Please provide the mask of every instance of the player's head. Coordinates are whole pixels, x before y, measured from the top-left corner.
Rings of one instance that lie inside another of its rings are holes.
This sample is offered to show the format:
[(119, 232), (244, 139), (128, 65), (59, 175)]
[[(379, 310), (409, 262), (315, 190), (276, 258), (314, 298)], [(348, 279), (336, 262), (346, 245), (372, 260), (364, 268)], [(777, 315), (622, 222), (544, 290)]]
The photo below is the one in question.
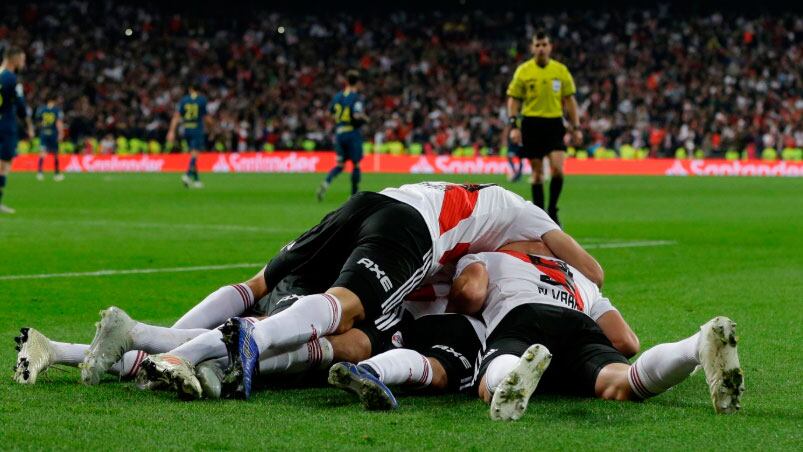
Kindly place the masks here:
[(193, 94), (198, 94), (199, 90), (199, 86), (197, 82), (193, 81), (191, 81), (187, 83), (187, 88), (189, 93), (195, 95)]
[(540, 64), (545, 64), (549, 59), (552, 48), (552, 44), (549, 35), (543, 30), (539, 30), (533, 35), (531, 47), (536, 60)]
[(9, 46), (4, 50), (3, 55), (3, 65), (7, 67), (9, 70), (14, 71), (22, 69), (25, 65), (25, 53), (20, 47), (14, 46)]
[(353, 70), (348, 70), (346, 73), (346, 80), (349, 87), (357, 87), (357, 86), (360, 82), (360, 76), (359, 71), (351, 69)]

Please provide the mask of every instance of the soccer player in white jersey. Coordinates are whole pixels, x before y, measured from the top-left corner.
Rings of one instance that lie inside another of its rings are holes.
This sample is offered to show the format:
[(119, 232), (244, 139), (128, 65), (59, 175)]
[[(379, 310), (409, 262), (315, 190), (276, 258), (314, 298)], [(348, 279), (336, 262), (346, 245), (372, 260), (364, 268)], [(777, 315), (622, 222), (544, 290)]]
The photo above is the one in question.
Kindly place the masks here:
[[(457, 265), (455, 284), (462, 290), (460, 308), (465, 314), (480, 313), (487, 327), (486, 350), (478, 370), (480, 398), (490, 403), (490, 417), (497, 420), (515, 420), (523, 415), (530, 397), (537, 388), (541, 391), (618, 400), (641, 400), (660, 394), (688, 377), (699, 364), (704, 369), (714, 407), (718, 413), (730, 413), (740, 409), (739, 400), (744, 387), (736, 347), (735, 323), (724, 317), (718, 317), (705, 324), (695, 335), (675, 343), (661, 344), (646, 351), (631, 366), (623, 353), (608, 337), (626, 337), (632, 333), (610, 301), (601, 294), (598, 287), (573, 267), (558, 259), (510, 251), (472, 254), (463, 257)], [(614, 334), (609, 332), (612, 326), (621, 332)], [(637, 339), (634, 346), (626, 347), (637, 351)]]
[[(372, 322), (377, 331), (388, 333), (401, 319), (403, 298), (425, 279), (452, 265), (466, 253), (494, 250), (508, 242), (522, 240), (543, 240), (553, 253), (571, 263), (597, 284), (602, 285), (603, 273), (598, 263), (540, 209), (514, 193), (493, 185), (462, 185), (438, 182), (414, 184), (386, 189), (379, 193), (359, 193), (351, 198), (339, 209), (329, 214), (317, 225), (286, 246), (266, 266), (263, 273), (246, 283), (258, 299), (289, 273), (333, 282), (325, 292), (302, 297), (289, 308), (254, 325), (234, 317), (224, 326), (223, 333), (233, 361), (229, 378), (242, 386), (242, 396), (248, 397), (260, 354), (303, 345), (312, 339), (348, 331), (358, 321)], [(149, 356), (142, 365), (154, 378), (170, 380), (192, 378), (192, 365), (179, 357), (168, 354)], [(188, 386), (182, 381), (174, 383), (178, 387)]]

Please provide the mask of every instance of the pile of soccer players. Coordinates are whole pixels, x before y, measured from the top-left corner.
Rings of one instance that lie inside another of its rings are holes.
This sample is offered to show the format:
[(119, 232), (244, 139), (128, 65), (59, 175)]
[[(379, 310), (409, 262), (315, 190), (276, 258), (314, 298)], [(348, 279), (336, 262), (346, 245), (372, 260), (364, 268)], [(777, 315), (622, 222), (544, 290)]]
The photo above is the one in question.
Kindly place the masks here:
[(728, 12), (706, 15), (666, 7), (622, 11), (588, 10), (545, 15), (510, 10), (471, 12), (360, 14), (293, 14), (233, 7), (223, 18), (198, 8), (189, 18), (165, 5), (133, 6), (120, 2), (92, 3), (73, 1), (40, 3), (28, 2), (3, 6), (0, 42), (21, 46), (30, 55), (30, 69), (22, 76), (34, 105), (43, 104), (53, 92), (62, 97), (69, 139), (77, 142), (86, 136), (120, 135), (164, 141), (173, 109), (190, 77), (200, 85), (217, 120), (210, 136), (227, 149), (261, 149), (266, 141), (281, 149), (300, 149), (306, 139), (319, 149), (332, 149), (331, 118), (325, 106), (338, 88), (336, 77), (357, 66), (364, 72), (367, 111), (374, 112), (366, 129), (386, 142), (422, 143), (436, 152), (451, 152), (456, 146), (489, 146), (494, 152), (504, 145), (504, 91), (514, 68), (529, 56), (529, 39), (536, 28), (545, 28), (555, 42), (555, 57), (572, 68), (577, 82), (585, 146), (603, 145), (613, 149), (625, 144), (649, 148), (659, 155), (673, 155), (679, 146), (713, 153), (727, 149), (803, 147), (801, 80), (803, 21), (799, 16)]
[(703, 368), (711, 401), (717, 413), (737, 412), (744, 387), (734, 322), (724, 316), (711, 319), (689, 338), (652, 347), (630, 362), (640, 349), (638, 339), (611, 301), (600, 293), (605, 274), (597, 261), (540, 209), (517, 195), (498, 186), (428, 182), (356, 194), (317, 225), (283, 247), (251, 280), (221, 287), (192, 308), (170, 328), (140, 323), (115, 306), (104, 310), (91, 345), (55, 342), (33, 328), (23, 328), (17, 342), (16, 382), (32, 385), (52, 364), (80, 365), (83, 384), (98, 385), (106, 372), (136, 379), (140, 389), (173, 391), (183, 398), (250, 398), (263, 382), (300, 373), (327, 373), (330, 385), (355, 394), (367, 409), (390, 410), (399, 406), (393, 391), (399, 386), (434, 391), (465, 392), (488, 403), (492, 420), (516, 420), (523, 416), (533, 394), (552, 393), (616, 400), (642, 400), (658, 395), (687, 378), (698, 365)]

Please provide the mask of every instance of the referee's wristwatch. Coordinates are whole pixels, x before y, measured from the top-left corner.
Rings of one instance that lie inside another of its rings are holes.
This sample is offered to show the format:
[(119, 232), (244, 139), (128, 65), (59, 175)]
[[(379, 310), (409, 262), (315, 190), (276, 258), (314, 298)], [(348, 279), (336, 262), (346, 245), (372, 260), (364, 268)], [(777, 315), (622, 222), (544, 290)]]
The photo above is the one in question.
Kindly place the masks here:
[(517, 121), (518, 123), (517, 117), (513, 116), (512, 116), (508, 118), (508, 123), (511, 127), (512, 128), (518, 128)]

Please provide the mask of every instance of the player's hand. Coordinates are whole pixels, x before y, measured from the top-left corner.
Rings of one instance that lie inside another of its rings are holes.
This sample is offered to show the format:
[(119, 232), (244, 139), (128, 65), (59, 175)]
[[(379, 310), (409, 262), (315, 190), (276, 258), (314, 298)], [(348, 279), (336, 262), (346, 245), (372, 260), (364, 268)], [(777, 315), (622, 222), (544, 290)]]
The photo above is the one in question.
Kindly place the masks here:
[(35, 133), (33, 127), (28, 127), (27, 130), (27, 132), (29, 139), (34, 139), (35, 135)]
[(175, 141), (175, 133), (173, 132), (168, 132), (167, 136), (166, 137), (166, 146), (170, 149), (173, 145)]
[(582, 146), (583, 142), (583, 135), (581, 130), (579, 129), (575, 129), (572, 133), (572, 139), (574, 143), (575, 146)]
[(510, 140), (515, 144), (520, 146), (522, 145), (521, 130), (518, 128), (512, 128), (510, 132)]

